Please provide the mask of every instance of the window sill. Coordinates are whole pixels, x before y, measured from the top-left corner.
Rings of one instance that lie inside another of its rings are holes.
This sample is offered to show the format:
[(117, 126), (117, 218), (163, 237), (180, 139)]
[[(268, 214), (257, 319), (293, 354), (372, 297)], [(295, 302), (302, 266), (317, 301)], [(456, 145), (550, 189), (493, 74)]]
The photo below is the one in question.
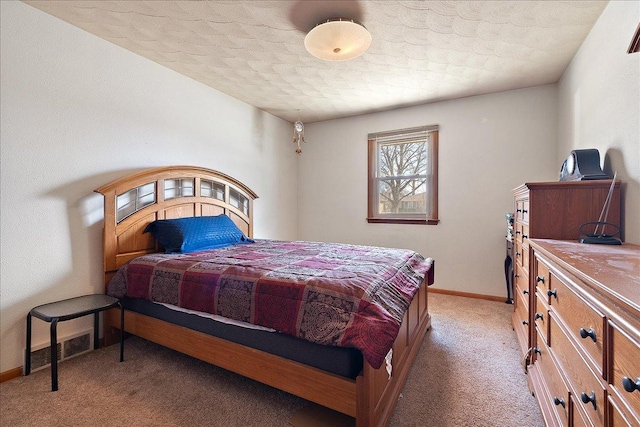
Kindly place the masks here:
[(417, 219), (411, 218), (413, 219), (393, 218), (367, 218), (367, 223), (376, 223), (399, 224), (426, 225), (436, 225), (439, 223), (439, 219)]

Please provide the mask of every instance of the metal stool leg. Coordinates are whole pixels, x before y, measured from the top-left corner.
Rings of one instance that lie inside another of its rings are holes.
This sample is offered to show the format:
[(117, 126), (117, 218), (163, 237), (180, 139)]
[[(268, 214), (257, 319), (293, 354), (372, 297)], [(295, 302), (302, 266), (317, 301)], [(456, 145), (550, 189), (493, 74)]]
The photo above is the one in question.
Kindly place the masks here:
[(52, 391), (57, 391), (58, 389), (57, 361), (57, 325), (58, 319), (54, 318), (51, 322), (50, 332), (51, 352), (51, 371)]
[(121, 302), (120, 304), (119, 303), (120, 307), (121, 314), (120, 312), (121, 322), (121, 330), (120, 351), (120, 362), (123, 362), (124, 358), (124, 340), (125, 336), (124, 323), (124, 308)]
[(26, 376), (30, 374), (31, 368), (31, 347), (32, 331), (31, 333), (32, 317), (31, 312), (29, 312), (27, 316), (26, 335), (25, 363), (24, 374)]
[(99, 347), (99, 312), (95, 312), (97, 313), (94, 313), (94, 350), (98, 349)]

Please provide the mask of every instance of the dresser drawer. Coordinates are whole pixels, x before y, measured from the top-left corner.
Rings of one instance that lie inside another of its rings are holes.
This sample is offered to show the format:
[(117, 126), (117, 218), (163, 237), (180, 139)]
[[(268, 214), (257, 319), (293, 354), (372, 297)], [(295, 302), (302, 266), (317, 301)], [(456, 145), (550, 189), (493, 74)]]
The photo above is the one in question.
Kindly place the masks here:
[(610, 419), (609, 427), (636, 427), (640, 425), (640, 420), (634, 418), (633, 416), (624, 414), (622, 409), (615, 403), (613, 399), (609, 395), (609, 421)]
[(520, 264), (516, 263), (514, 271), (514, 285), (517, 290), (518, 288), (520, 295), (525, 295), (525, 299), (529, 300), (528, 299), (529, 289), (529, 280), (528, 275)]
[(549, 301), (550, 305), (566, 325), (575, 339), (589, 356), (594, 364), (598, 367), (598, 375), (604, 378), (605, 372), (603, 372), (604, 354), (603, 348), (605, 324), (606, 320), (604, 316), (574, 292), (561, 280), (552, 273), (549, 282), (551, 294)]
[(522, 265), (528, 272), (529, 270), (529, 245), (528, 241), (524, 240), (522, 244)]
[(515, 237), (514, 241), (517, 242), (522, 243), (523, 224), (521, 221), (517, 221), (515, 224)]
[(542, 397), (549, 400), (548, 408), (554, 408), (554, 413), (562, 426), (569, 426), (569, 391), (565, 383), (550, 354), (549, 349), (544, 342), (542, 336), (538, 335), (538, 351), (536, 354), (536, 363), (540, 364), (540, 371), (544, 379), (549, 395)]
[(522, 229), (521, 240), (523, 243), (523, 244), (528, 246), (529, 230), (529, 225), (525, 224), (523, 224)]
[(577, 399), (575, 395), (571, 395), (571, 409), (572, 427), (593, 427), (593, 423), (589, 422), (587, 415), (581, 410), (578, 408), (583, 405), (579, 397)]
[(529, 223), (529, 207), (530, 203), (528, 198), (523, 200), (522, 201), (522, 216), (523, 222), (528, 223)]
[(544, 338), (544, 342), (548, 345), (548, 331), (547, 320), (549, 311), (547, 306), (545, 302), (544, 302), (540, 293), (536, 293), (535, 303), (535, 310), (533, 314), (533, 318), (537, 329), (539, 333)]
[(526, 293), (517, 289), (514, 300), (515, 304), (515, 313), (520, 316), (522, 321), (527, 321), (526, 325), (528, 328), (529, 312), (529, 297), (528, 292)]
[(515, 264), (527, 268), (527, 265), (523, 264), (523, 248), (522, 243), (518, 240), (516, 240), (515, 243), (514, 248), (515, 248), (514, 252), (514, 256)]
[[(612, 374), (609, 382), (613, 388), (628, 407), (640, 418), (640, 384), (640, 337), (632, 337), (622, 331), (612, 322), (610, 322), (611, 343), (612, 357)], [(624, 382), (626, 384), (630, 391), (626, 390)], [(631, 388), (634, 385), (635, 389)]]
[(522, 297), (516, 294), (514, 299), (515, 305), (515, 309), (512, 315), (512, 325), (515, 332), (517, 340), (521, 350), (522, 355), (527, 354), (530, 346), (529, 341), (529, 319), (528, 302), (523, 301), (523, 297), (526, 298), (526, 295)]
[(519, 347), (520, 351), (520, 360), (525, 373), (527, 369), (525, 365), (530, 365), (530, 359), (529, 350), (530, 346), (529, 342), (528, 329), (522, 325), (521, 320), (516, 318), (516, 314), (514, 313), (512, 318), (514, 330), (516, 337), (516, 341)]
[(548, 296), (547, 291), (549, 290), (550, 278), (550, 272), (548, 267), (542, 262), (538, 259), (535, 259), (534, 264), (534, 271), (532, 276), (534, 277), (537, 291), (545, 296), (545, 300), (548, 304)]
[(551, 351), (560, 364), (560, 370), (563, 371), (568, 379), (570, 388), (574, 392), (575, 398), (575, 402), (593, 423), (596, 426), (604, 426), (605, 421), (606, 392), (596, 375), (590, 369), (586, 362), (570, 341), (558, 324), (558, 320), (553, 312), (549, 315), (549, 339)]
[(516, 205), (515, 220), (517, 222), (528, 222), (529, 199), (520, 198), (515, 201)]
[(517, 222), (516, 225), (515, 230), (515, 241), (528, 245), (529, 231), (529, 226), (526, 224), (521, 222)]

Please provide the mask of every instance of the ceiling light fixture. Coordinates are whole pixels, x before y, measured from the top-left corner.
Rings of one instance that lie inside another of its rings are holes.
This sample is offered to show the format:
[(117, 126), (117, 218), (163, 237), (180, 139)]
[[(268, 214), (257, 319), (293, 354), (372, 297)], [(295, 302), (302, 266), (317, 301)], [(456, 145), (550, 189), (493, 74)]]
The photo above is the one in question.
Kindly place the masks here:
[(370, 45), (372, 39), (371, 35), (365, 27), (360, 23), (351, 19), (339, 18), (335, 18), (324, 21), (318, 24), (306, 35), (304, 43), (307, 51), (317, 58), (328, 61), (341, 61), (355, 58), (366, 52)]

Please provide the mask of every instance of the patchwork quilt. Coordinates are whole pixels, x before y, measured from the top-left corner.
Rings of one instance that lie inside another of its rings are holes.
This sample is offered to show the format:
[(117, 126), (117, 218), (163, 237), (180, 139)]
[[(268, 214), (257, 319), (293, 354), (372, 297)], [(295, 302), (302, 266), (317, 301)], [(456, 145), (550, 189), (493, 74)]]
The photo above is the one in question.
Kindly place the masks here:
[(107, 294), (117, 297), (141, 298), (160, 303), (172, 304), (186, 309), (209, 313), (266, 327), (319, 344), (358, 348), (372, 368), (380, 368), (397, 335), (403, 317), (426, 274), (433, 263), (414, 251), (344, 244), (256, 239), (254, 243), (185, 254), (151, 254), (136, 258), (121, 268), (109, 283)]

